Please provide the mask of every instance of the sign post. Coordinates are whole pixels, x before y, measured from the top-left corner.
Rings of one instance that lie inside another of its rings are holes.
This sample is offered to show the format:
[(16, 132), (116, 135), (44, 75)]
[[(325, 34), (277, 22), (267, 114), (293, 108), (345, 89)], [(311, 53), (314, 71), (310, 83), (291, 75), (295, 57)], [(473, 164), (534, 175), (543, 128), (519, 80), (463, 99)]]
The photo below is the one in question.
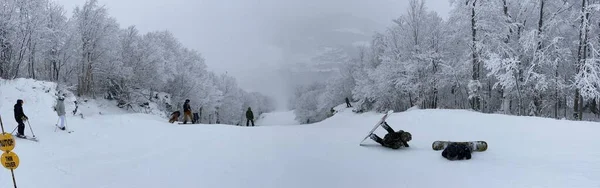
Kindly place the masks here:
[(10, 170), (11, 172), (14, 188), (17, 188), (16, 182), (14, 174), (14, 169), (16, 169), (19, 165), (19, 158), (17, 154), (11, 151), (14, 149), (15, 145), (15, 141), (11, 134), (4, 131), (4, 129), (1, 117), (0, 118), (0, 127), (2, 132), (0, 135), (0, 150), (5, 152), (0, 156), (0, 161), (4, 167)]

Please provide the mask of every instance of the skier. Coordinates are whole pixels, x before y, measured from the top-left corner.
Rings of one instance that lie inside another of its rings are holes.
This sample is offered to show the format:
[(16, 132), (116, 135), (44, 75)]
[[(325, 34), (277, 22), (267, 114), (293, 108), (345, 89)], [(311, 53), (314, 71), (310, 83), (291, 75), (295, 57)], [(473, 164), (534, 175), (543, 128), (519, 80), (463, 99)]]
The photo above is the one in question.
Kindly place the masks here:
[(183, 106), (184, 112), (184, 119), (183, 124), (187, 124), (188, 119), (189, 120), (191, 121), (192, 119), (192, 114), (190, 104), (189, 105), (190, 100), (188, 99), (187, 98)]
[(54, 108), (57, 113), (58, 117), (59, 115), (60, 125), (57, 124), (56, 126), (60, 129), (63, 130), (65, 130), (65, 117), (66, 113), (64, 103), (64, 97), (60, 96), (62, 97), (59, 97), (57, 103)]
[(471, 159), (471, 152), (472, 152), (471, 148), (467, 146), (469, 145), (457, 143), (451, 143), (446, 147), (442, 153), (443, 157), (449, 160), (461, 160), (465, 159), (467, 160)]
[(385, 135), (383, 139), (381, 138), (377, 135), (373, 133), (370, 134), (370, 138), (375, 141), (381, 144), (382, 146), (394, 149), (398, 149), (403, 146), (405, 147), (409, 147), (408, 142), (412, 140), (412, 136), (411, 133), (400, 130), (396, 133), (386, 122), (381, 126), (389, 132)]
[(178, 121), (178, 119), (180, 115), (180, 111), (176, 111), (171, 114), (171, 118), (169, 119), (169, 123), (174, 123), (177, 119)]
[(18, 125), (18, 130), (17, 137), (22, 138), (26, 138), (26, 136), (24, 134), (25, 124), (22, 122), (28, 120), (28, 117), (24, 114), (22, 106), (24, 102), (23, 100), (19, 99), (18, 99), (16, 104), (14, 106), (14, 112), (15, 120), (17, 121)]
[(249, 122), (252, 122), (252, 126), (256, 126), (254, 124), (254, 119), (253, 112), (252, 112), (250, 107), (248, 107), (246, 114), (247, 121), (247, 125), (245, 126), (249, 126)]
[(347, 96), (345, 99), (345, 101), (347, 105), (347, 107), (352, 107), (352, 105), (351, 105), (349, 100)]

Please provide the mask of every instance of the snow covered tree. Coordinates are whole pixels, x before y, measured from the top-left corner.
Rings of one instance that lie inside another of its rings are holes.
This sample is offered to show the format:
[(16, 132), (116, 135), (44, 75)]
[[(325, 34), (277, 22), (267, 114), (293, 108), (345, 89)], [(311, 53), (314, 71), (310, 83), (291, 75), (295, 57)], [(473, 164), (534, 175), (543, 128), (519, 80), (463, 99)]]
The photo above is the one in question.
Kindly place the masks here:
[(78, 46), (77, 50), (81, 54), (80, 59), (77, 87), (78, 95), (87, 96), (95, 96), (95, 83), (101, 79), (95, 78), (98, 68), (109, 63), (113, 63), (115, 59), (112, 57), (110, 52), (116, 48), (116, 43), (112, 40), (117, 38), (118, 26), (115, 20), (109, 17), (105, 7), (98, 5), (97, 0), (88, 0), (83, 7), (77, 7), (74, 12), (73, 19), (75, 22), (76, 36), (78, 39)]
[[(273, 111), (273, 101), (268, 97), (255, 93), (249, 94), (239, 88), (233, 78), (227, 77), (228, 82), (219, 82), (220, 76), (206, 70), (205, 60), (200, 53), (182, 45), (174, 35), (168, 31), (156, 31), (142, 34), (133, 26), (121, 29), (116, 19), (110, 17), (106, 8), (95, 0), (87, 0), (83, 6), (74, 8), (71, 18), (67, 18), (63, 6), (49, 0), (33, 0), (29, 1), (11, 0), (0, 1), (0, 78), (9, 79), (20, 77), (55, 81), (67, 88), (75, 88), (80, 97), (96, 97), (101, 96), (107, 99), (116, 100), (119, 107), (143, 106), (156, 101), (160, 110), (171, 111), (181, 107), (180, 100), (191, 99), (196, 112), (207, 111), (208, 114), (220, 114), (221, 122), (234, 124), (240, 121), (239, 115), (243, 113), (241, 107), (246, 104), (250, 104), (263, 112)], [(169, 104), (160, 104), (166, 101), (157, 97), (157, 92), (167, 92), (176, 106)]]

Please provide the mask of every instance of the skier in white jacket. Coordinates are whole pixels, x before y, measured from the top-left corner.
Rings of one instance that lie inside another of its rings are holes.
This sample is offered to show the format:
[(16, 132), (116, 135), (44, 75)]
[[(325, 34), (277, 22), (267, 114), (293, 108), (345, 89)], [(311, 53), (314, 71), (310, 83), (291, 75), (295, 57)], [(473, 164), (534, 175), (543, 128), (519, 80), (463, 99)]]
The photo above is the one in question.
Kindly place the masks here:
[(64, 103), (64, 97), (59, 97), (57, 103), (55, 107), (54, 107), (57, 114), (59, 116), (60, 124), (55, 125), (62, 130), (65, 130), (65, 117), (66, 113)]

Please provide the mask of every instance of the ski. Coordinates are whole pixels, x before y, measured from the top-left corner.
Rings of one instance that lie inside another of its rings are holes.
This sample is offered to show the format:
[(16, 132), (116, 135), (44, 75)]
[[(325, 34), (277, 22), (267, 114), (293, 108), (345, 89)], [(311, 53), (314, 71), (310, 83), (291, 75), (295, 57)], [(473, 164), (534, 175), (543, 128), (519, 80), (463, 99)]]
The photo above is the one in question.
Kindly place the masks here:
[(40, 141), (36, 138), (38, 137), (30, 137), (22, 138), (17, 136), (13, 134), (13, 137), (16, 138), (26, 140), (37, 142), (38, 142)]
[(363, 143), (379, 126), (383, 124), (389, 115), (393, 113), (393, 110), (389, 110), (391, 111), (388, 111), (372, 129), (363, 139), (360, 143), (360, 144), (358, 145), (363, 146)]
[(58, 130), (64, 131), (68, 133), (71, 133), (75, 131), (71, 130), (68, 129), (66, 127), (65, 130), (63, 130), (59, 127), (57, 127), (59, 126), (55, 124), (55, 128), (56, 126), (55, 131), (55, 133), (57, 129)]

